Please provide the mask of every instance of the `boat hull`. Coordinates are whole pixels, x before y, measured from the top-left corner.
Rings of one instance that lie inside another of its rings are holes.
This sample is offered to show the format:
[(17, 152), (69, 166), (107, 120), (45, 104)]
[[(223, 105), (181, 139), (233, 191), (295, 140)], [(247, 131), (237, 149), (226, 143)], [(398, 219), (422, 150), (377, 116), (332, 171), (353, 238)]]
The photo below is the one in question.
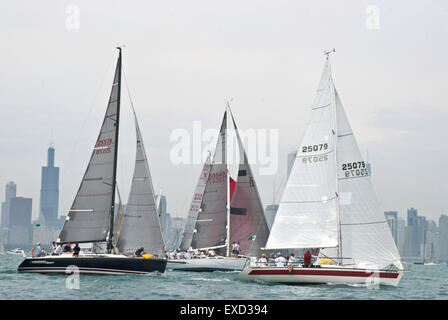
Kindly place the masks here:
[(121, 256), (117, 257), (96, 255), (92, 256), (67, 257), (53, 256), (33, 258), (27, 258), (18, 266), (18, 272), (51, 273), (58, 273), (67, 274), (79, 271), (80, 274), (113, 274), (111, 275), (134, 274), (163, 273), (165, 270), (167, 262), (165, 259), (148, 259), (137, 257), (131, 257)]
[(247, 267), (235, 277), (239, 280), (258, 280), (289, 284), (365, 284), (368, 286), (380, 285), (397, 286), (403, 274), (402, 270), (393, 271), (379, 270), (359, 269), (328, 267), (316, 267), (312, 268), (296, 267), (290, 272), (287, 267)]
[(243, 270), (247, 260), (244, 258), (238, 258), (238, 259), (227, 257), (221, 257), (217, 258), (213, 257), (206, 257), (208, 258), (188, 259), (184, 259), (168, 260), (167, 269), (171, 270), (180, 271), (210, 272), (217, 271), (239, 271)]

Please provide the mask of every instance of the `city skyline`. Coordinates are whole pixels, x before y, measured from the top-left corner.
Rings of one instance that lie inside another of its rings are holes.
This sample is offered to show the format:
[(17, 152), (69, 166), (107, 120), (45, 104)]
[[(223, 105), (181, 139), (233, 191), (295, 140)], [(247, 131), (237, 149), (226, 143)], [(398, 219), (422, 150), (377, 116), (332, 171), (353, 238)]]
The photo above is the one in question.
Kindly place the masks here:
[[(79, 185), (96, 137), (110, 85), (115, 45), (124, 43), (124, 70), (136, 111), (139, 116), (155, 190), (162, 190), (170, 201), (169, 213), (176, 217), (186, 217), (201, 165), (175, 165), (170, 162), (170, 133), (179, 127), (191, 131), (193, 121), (200, 120), (204, 129), (217, 129), (224, 109), (224, 100), (233, 97), (232, 110), (239, 128), (279, 129), (279, 166), (276, 175), (260, 175), (256, 164), (253, 169), (264, 207), (272, 202), (273, 181), (280, 191), (285, 182), (287, 155), (297, 149), (308, 119), (309, 110), (323, 64), (322, 50), (336, 47), (336, 53), (331, 57), (335, 80), (362, 152), (368, 154), (373, 167), (373, 185), (385, 211), (396, 211), (405, 219), (407, 208), (414, 207), (433, 221), (448, 210), (443, 200), (448, 187), (444, 161), (448, 156), (443, 144), (447, 136), (443, 121), (448, 118), (446, 84), (448, 44), (443, 40), (448, 27), (448, 5), (441, 3), (428, 7), (415, 0), (403, 5), (377, 1), (380, 17), (378, 30), (366, 27), (368, 3), (351, 1), (343, 10), (336, 4), (251, 3), (243, 6), (231, 1), (224, 4), (203, 4), (201, 14), (180, 1), (176, 9), (161, 3), (155, 11), (151, 4), (91, 3), (79, 1), (75, 4), (80, 10), (79, 29), (67, 26), (68, 4), (44, 2), (38, 4), (7, 2), (2, 13), (0, 35), (6, 44), (0, 81), (5, 93), (2, 104), (1, 131), (0, 186), (14, 180), (21, 195), (34, 199), (33, 220), (39, 215), (40, 168), (45, 162), (44, 153), (51, 140), (58, 151), (57, 164), (60, 168), (60, 192), (59, 215), (66, 215)], [(132, 114), (125, 87), (123, 90), (123, 151), (119, 156), (118, 182), (123, 198), (127, 200), (134, 158)], [(319, 25), (322, 18), (335, 27), (330, 30)], [(231, 19), (238, 27), (228, 26)], [(2, 187), (0, 198), (6, 198)], [(277, 203), (282, 194), (278, 190)], [(19, 13), (30, 12), (26, 17)]]

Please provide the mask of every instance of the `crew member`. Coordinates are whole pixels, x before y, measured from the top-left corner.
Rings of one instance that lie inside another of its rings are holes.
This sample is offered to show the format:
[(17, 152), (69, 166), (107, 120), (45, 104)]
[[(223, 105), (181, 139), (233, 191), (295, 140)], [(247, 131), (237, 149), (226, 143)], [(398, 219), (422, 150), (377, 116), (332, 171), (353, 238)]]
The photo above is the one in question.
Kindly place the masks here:
[(286, 262), (287, 262), (285, 258), (284, 258), (280, 252), (278, 252), (275, 261), (277, 267), (284, 267)]
[(312, 255), (308, 249), (304, 254), (304, 267), (306, 267), (307, 268), (312, 266)]

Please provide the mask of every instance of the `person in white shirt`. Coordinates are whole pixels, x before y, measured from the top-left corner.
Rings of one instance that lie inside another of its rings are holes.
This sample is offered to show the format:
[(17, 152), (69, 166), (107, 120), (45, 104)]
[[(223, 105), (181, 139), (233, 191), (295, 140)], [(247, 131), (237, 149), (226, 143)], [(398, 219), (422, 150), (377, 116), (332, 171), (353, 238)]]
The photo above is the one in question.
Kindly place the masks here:
[(212, 249), (211, 248), (208, 252), (208, 254), (210, 257), (214, 257), (216, 255), (214, 250)]
[(62, 245), (60, 243), (56, 248), (53, 254), (54, 255), (60, 255), (62, 253), (63, 249)]
[(261, 257), (258, 260), (258, 266), (261, 267), (266, 267), (268, 266), (268, 262), (267, 257), (265, 253), (262, 253)]
[(177, 259), (182, 259), (183, 257), (183, 253), (178, 250), (176, 256)]
[(284, 258), (280, 252), (277, 254), (277, 258), (275, 260), (276, 266), (279, 267), (284, 267), (286, 262), (287, 262), (285, 258)]
[(184, 256), (185, 259), (191, 259), (191, 255), (189, 251), (187, 251)]
[(57, 246), (54, 240), (52, 243), (52, 244), (49, 249), (49, 254), (54, 255), (54, 254), (56, 250)]
[(296, 260), (295, 258), (295, 254), (293, 253), (291, 253), (289, 259), (288, 257), (288, 262), (287, 264), (289, 272), (291, 272), (292, 271)]
[(173, 251), (169, 253), (169, 258), (172, 259), (176, 259), (176, 253), (177, 252)]
[(295, 256), (295, 254), (293, 253), (291, 253), (289, 258), (288, 259), (288, 266), (291, 266), (289, 265), (293, 266), (296, 261)]

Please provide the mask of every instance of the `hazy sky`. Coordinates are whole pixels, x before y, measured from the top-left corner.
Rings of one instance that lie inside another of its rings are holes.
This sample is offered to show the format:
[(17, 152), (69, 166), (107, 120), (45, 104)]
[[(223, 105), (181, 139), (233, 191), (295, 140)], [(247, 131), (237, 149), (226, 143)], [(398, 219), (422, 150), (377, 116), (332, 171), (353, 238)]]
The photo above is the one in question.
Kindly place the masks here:
[[(336, 53), (332, 55), (332, 66), (335, 83), (361, 150), (372, 164), (374, 188), (385, 210), (397, 210), (404, 218), (407, 208), (413, 206), (423, 215), (437, 220), (442, 212), (448, 213), (447, 127), (448, 115), (448, 1), (240, 1), (75, 1), (3, 1), (0, 12), (0, 111), (0, 197), (3, 202), (6, 183), (11, 180), (16, 183), (18, 196), (33, 197), (33, 216), (38, 216), (41, 172), (41, 166), (45, 165), (47, 148), (52, 140), (56, 151), (56, 165), (60, 167), (60, 216), (67, 213), (78, 188), (98, 133), (109, 96), (116, 57), (115, 45), (124, 44), (124, 70), (139, 119), (155, 189), (167, 195), (169, 213), (186, 217), (197, 179), (202, 165), (174, 165), (168, 158), (173, 145), (169, 135), (176, 129), (183, 128), (192, 132), (193, 121), (200, 121), (203, 130), (218, 128), (222, 119), (225, 99), (233, 98), (232, 109), (240, 129), (277, 129), (279, 133), (278, 172), (274, 175), (260, 175), (256, 164), (253, 169), (264, 205), (271, 204), (274, 190), (278, 202), (285, 182), (287, 154), (298, 147), (310, 115), (310, 109), (324, 62), (322, 51), (336, 47)], [(118, 182), (123, 198), (127, 199), (135, 154), (135, 134), (128, 94), (123, 90), (122, 114)]]

